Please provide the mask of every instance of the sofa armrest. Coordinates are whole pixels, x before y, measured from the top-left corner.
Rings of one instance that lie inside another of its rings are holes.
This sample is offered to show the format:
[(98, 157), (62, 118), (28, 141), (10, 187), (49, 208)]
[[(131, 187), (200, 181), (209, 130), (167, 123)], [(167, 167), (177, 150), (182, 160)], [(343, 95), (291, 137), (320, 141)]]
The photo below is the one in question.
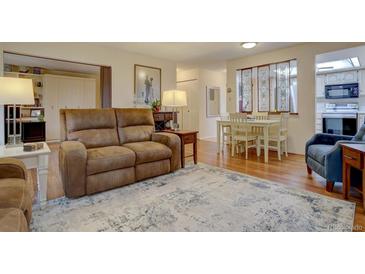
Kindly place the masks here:
[(305, 158), (307, 158), (307, 153), (309, 146), (316, 144), (335, 145), (338, 141), (342, 141), (342, 140), (346, 141), (350, 141), (353, 137), (352, 136), (344, 135), (329, 134), (323, 133), (319, 133), (314, 135), (313, 135), (311, 139), (306, 142), (305, 151)]
[(24, 164), (21, 160), (14, 158), (4, 158), (0, 159), (0, 178), (18, 178), (26, 180), (27, 174), (26, 168)]
[(68, 197), (73, 198), (85, 195), (86, 193), (86, 173), (87, 155), (87, 151), (85, 147), (81, 142), (75, 141), (66, 141), (61, 143), (59, 154), (59, 167), (62, 180), (64, 187), (65, 195)]
[(315, 134), (307, 143), (314, 144), (318, 144), (335, 145), (337, 141), (344, 140), (350, 141), (353, 137), (351, 136), (345, 135), (341, 135), (322, 133), (317, 133), (319, 134)]
[(171, 163), (171, 171), (174, 171), (180, 168), (181, 168), (181, 141), (179, 137), (175, 134), (171, 133), (166, 133), (163, 132), (159, 133), (153, 133), (152, 136), (152, 141), (160, 143), (165, 145), (170, 148), (172, 152)]

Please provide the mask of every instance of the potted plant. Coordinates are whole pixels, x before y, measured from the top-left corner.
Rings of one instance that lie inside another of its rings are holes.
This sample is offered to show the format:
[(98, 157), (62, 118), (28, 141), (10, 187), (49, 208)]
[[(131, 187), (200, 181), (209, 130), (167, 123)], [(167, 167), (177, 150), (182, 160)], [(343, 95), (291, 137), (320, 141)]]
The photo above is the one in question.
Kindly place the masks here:
[(152, 108), (153, 112), (159, 112), (161, 108), (161, 101), (158, 99), (154, 99), (156, 100), (153, 100), (150, 104)]

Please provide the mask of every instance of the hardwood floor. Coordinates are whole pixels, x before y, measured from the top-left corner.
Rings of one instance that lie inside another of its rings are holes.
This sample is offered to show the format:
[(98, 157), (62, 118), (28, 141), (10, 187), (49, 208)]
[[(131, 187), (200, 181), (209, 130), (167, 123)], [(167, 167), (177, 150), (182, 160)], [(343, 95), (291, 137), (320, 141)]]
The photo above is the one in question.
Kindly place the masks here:
[[(288, 186), (303, 189), (334, 198), (342, 199), (342, 184), (338, 183), (335, 184), (334, 190), (331, 194), (325, 190), (325, 180), (314, 173), (311, 175), (307, 175), (306, 164), (305, 166), (304, 156), (300, 155), (291, 154), (287, 157), (283, 156), (282, 161), (278, 161), (276, 152), (269, 152), (269, 163), (265, 165), (262, 152), (261, 157), (257, 157), (254, 149), (250, 151), (248, 160), (245, 160), (243, 155), (232, 157), (227, 150), (219, 155), (216, 154), (216, 142), (198, 140), (198, 162), (201, 162), (235, 171), (241, 172), (253, 176), (277, 182), (282, 183)], [(49, 165), (48, 190), (48, 199), (55, 199), (64, 195), (62, 184), (59, 173), (58, 166), (58, 157), (59, 143), (48, 144), (52, 152)], [(365, 231), (365, 217), (364, 210), (362, 206), (361, 197), (356, 193), (351, 193), (350, 201), (356, 202), (356, 211), (354, 225), (354, 231)], [(191, 154), (192, 146), (186, 145), (187, 154)], [(36, 179), (35, 171), (31, 171), (31, 177), (35, 183)], [(188, 158), (187, 161), (192, 161), (192, 158)]]

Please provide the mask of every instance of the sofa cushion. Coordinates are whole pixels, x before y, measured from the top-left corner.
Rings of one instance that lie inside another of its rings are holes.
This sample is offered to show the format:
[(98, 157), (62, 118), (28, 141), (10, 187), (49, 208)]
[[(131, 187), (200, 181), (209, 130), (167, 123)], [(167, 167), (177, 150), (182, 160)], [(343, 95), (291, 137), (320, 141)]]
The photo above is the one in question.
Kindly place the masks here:
[(172, 154), (172, 153), (171, 149), (167, 147), (168, 146), (155, 142), (149, 141), (145, 141), (143, 142), (127, 143), (123, 145), (123, 146), (128, 148), (134, 151), (136, 155), (136, 164), (138, 164), (156, 161), (167, 159), (171, 158)]
[(131, 150), (125, 147), (119, 146), (110, 146), (106, 147), (94, 148), (87, 150), (87, 167), (86, 169), (87, 175), (90, 175), (103, 172), (119, 169), (131, 167), (135, 165), (136, 158), (135, 153)]
[(23, 211), (27, 219), (30, 223), (31, 217), (32, 207), (34, 192), (31, 184), (26, 182), (24, 179), (12, 178), (8, 178), (6, 179), (0, 179), (0, 208), (17, 208)]
[(113, 109), (71, 109), (67, 110), (63, 110), (66, 128), (65, 133), (68, 141), (80, 141), (88, 148), (111, 146), (115, 146), (119, 144), (115, 113)]
[(144, 179), (153, 177), (169, 173), (171, 170), (170, 165), (170, 161), (169, 159), (165, 159), (163, 160), (140, 164), (135, 166), (136, 174), (136, 180), (139, 181)]
[(116, 116), (117, 120), (118, 131), (120, 143), (121, 144), (134, 142), (149, 141), (151, 140), (151, 136), (154, 131), (154, 121), (152, 111), (151, 109), (137, 108), (129, 108), (125, 109), (115, 109)]
[(325, 158), (328, 153), (333, 147), (333, 145), (313, 144), (315, 145), (310, 145), (308, 149), (308, 156), (313, 159), (322, 164), (323, 166), (325, 163)]
[(25, 217), (23, 213), (20, 209), (16, 208), (11, 208), (1, 209), (0, 207), (0, 232), (24, 232), (28, 231), (28, 224)]

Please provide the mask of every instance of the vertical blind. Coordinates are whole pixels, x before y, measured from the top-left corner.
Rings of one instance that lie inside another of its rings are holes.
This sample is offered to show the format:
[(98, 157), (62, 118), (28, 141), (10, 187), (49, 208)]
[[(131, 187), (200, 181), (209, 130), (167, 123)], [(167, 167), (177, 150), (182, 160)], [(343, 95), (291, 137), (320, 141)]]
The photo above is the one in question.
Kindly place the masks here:
[(240, 112), (250, 112), (254, 111), (263, 112), (283, 112), (298, 113), (297, 99), (297, 59), (248, 68), (237, 70), (237, 84), (239, 107)]

